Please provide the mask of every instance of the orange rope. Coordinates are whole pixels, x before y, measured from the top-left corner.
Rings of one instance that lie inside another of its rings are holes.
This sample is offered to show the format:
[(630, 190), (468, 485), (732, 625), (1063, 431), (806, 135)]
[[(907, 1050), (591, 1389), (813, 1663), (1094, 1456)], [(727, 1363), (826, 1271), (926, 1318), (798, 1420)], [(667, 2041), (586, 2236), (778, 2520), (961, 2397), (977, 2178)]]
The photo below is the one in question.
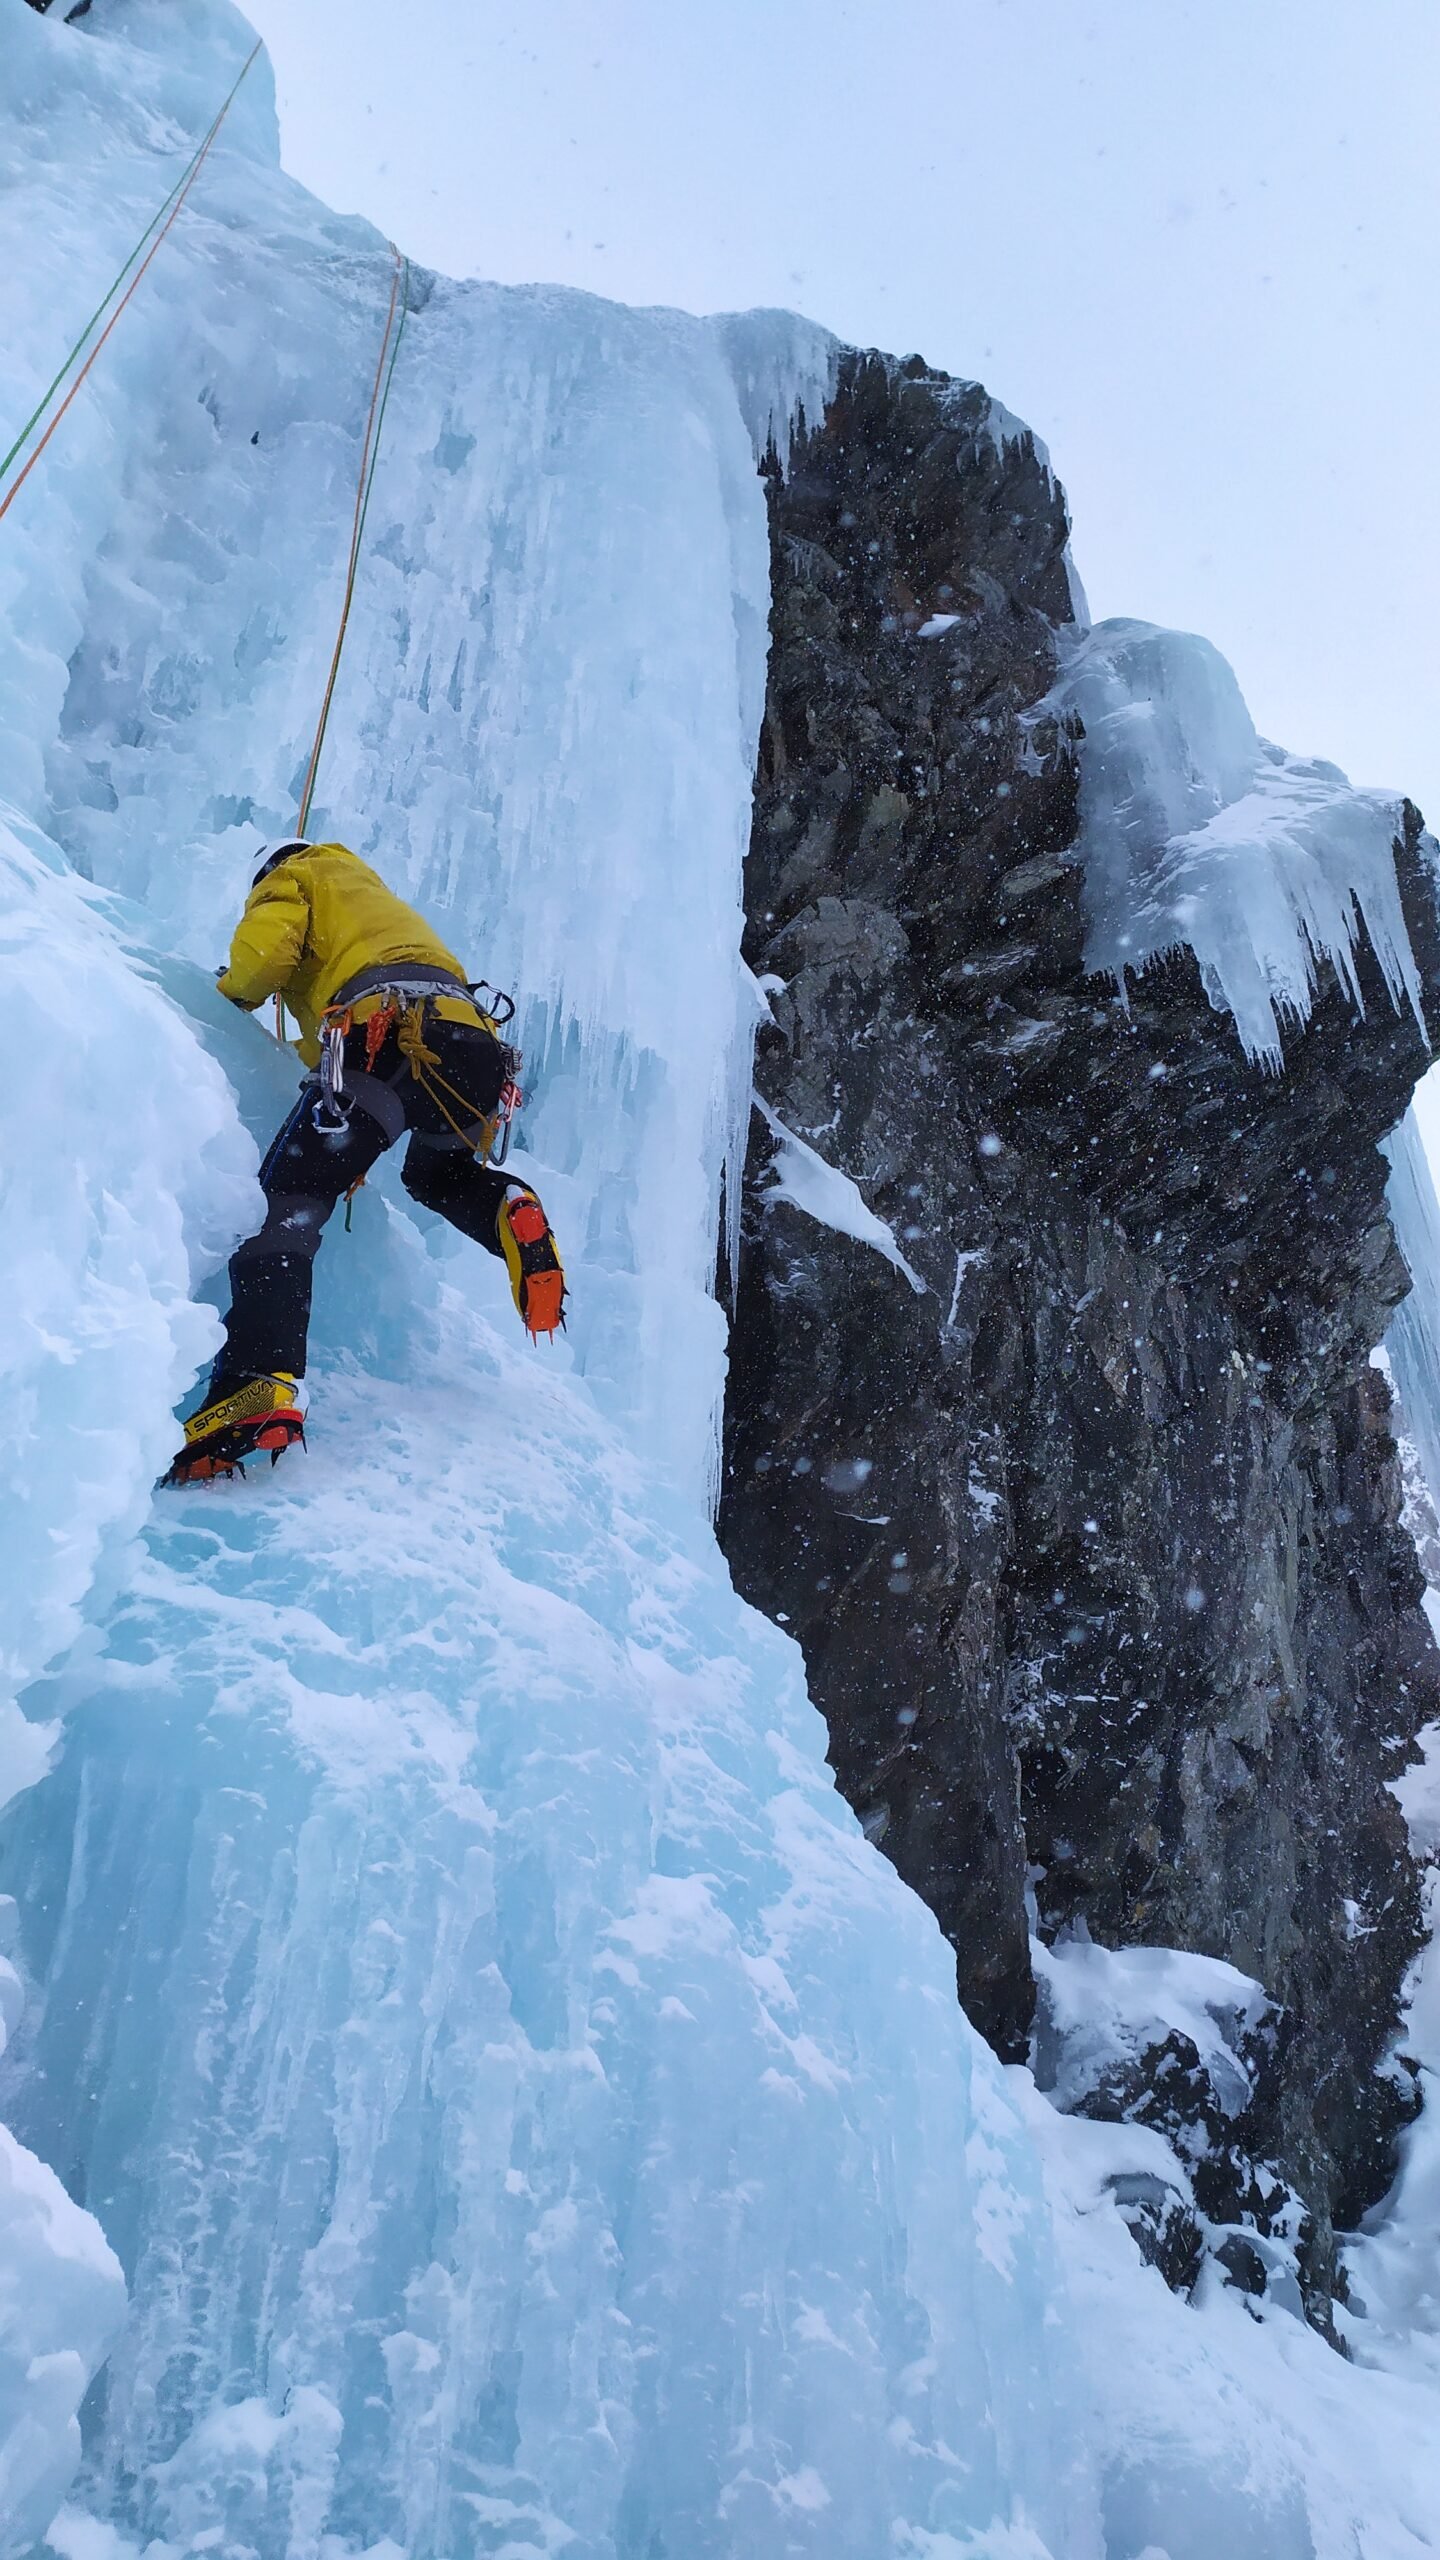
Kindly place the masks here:
[[(177, 195), (150, 248), (67, 393), (32, 452), (0, 502), (0, 520), (6, 514), (54, 434), (139, 285), (182, 208), (219, 131), (240, 82), (239, 80), (214, 120)], [(242, 80), (262, 48), (258, 39), (239, 76)]]
[(361, 455), (346, 579), (337, 634), (321, 709), (300, 802), (296, 834), (304, 837), (353, 599), (376, 440), (376, 427), (387, 358), (391, 353), (392, 330), (407, 262), (392, 242), (394, 265), (390, 298), (374, 380)]

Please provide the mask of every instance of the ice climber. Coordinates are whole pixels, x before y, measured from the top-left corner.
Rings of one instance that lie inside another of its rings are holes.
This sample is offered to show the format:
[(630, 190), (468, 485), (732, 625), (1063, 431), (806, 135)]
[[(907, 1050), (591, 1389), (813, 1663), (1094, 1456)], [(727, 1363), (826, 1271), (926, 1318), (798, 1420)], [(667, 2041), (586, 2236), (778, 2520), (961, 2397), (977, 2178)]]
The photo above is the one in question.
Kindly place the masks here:
[(275, 1459), (303, 1433), (297, 1382), (304, 1374), (314, 1258), (336, 1201), (357, 1187), (383, 1152), (409, 1132), (401, 1180), (409, 1194), (505, 1261), (519, 1314), (534, 1338), (563, 1323), (564, 1275), (552, 1232), (535, 1191), (486, 1163), (513, 1092), (514, 1059), (455, 958), (419, 914), (391, 893), (376, 873), (341, 844), (291, 840), (268, 852), (256, 873), (218, 988), (247, 1012), (278, 994), (299, 1023), (301, 1057), (311, 1071), (260, 1167), (268, 1211), (263, 1225), (231, 1258), (226, 1340), (166, 1481), (179, 1484), (229, 1472), (248, 1455), (265, 1450)]

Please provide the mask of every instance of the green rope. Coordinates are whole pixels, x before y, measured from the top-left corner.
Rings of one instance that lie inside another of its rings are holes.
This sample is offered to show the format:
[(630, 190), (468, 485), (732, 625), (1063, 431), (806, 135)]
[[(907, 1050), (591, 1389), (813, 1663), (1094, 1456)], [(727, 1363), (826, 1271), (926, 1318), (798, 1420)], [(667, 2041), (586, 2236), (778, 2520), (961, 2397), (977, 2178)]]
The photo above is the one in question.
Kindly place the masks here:
[(185, 169), (127, 259), (7, 452), (0, 460), (0, 481), (20, 452), (54, 396), (162, 222), (189, 181), (235, 97), (261, 46), (257, 44), (243, 65), (223, 105)]

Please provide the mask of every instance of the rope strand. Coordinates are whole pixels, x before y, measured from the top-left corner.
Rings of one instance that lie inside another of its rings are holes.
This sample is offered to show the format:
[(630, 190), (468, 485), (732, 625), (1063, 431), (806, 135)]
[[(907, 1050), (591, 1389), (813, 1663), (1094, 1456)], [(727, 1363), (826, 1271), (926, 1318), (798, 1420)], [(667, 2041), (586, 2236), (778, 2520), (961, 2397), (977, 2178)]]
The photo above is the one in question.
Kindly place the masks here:
[(305, 836), (355, 590), (360, 553), (379, 451), (381, 435), (408, 305), (409, 262), (392, 243), (394, 266), (390, 296), (362, 447), (348, 564), (337, 633), (317, 727), (299, 805), (296, 835)]
[(0, 520), (6, 514), (55, 433), (180, 212), (245, 77), (263, 47), (258, 39), (187, 169), (137, 245), (1, 463), (0, 479), (19, 453), (84, 345), (150, 240), (150, 246), (108, 322), (35, 447), (0, 502)]

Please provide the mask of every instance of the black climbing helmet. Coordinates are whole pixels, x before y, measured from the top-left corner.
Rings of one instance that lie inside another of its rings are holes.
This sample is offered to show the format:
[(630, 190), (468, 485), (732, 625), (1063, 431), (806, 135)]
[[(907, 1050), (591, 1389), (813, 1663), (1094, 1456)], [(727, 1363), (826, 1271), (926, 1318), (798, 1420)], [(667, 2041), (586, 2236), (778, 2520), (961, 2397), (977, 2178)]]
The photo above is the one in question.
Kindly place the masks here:
[(293, 855), (310, 849), (309, 840), (295, 839), (286, 841), (264, 851), (251, 883), (252, 890), (284, 861)]

